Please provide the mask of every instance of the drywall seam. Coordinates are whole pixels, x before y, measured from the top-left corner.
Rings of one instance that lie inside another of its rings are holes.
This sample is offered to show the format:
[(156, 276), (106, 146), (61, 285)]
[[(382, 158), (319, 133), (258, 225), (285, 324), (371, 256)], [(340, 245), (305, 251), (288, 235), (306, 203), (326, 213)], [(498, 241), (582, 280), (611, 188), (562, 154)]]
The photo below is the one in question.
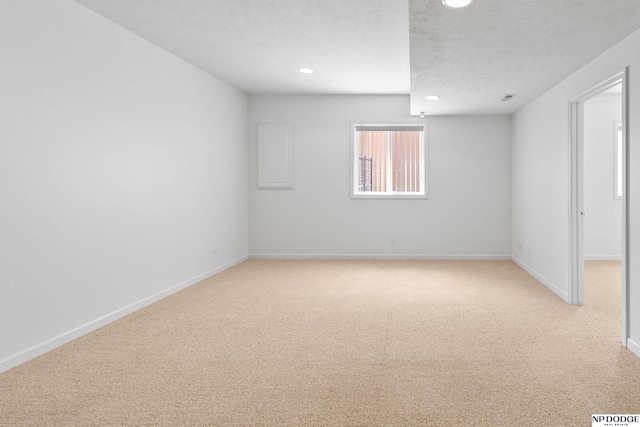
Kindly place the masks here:
[(535, 278), (566, 302), (569, 303), (568, 293), (562, 290), (558, 287), (552, 283), (543, 276), (531, 268), (527, 265), (521, 260), (514, 256), (512, 256), (511, 259), (524, 270)]
[(100, 328), (140, 309), (176, 293), (240, 263), (248, 259), (248, 257), (244, 256), (231, 261), (157, 293), (124, 307), (50, 339), (10, 357), (0, 361), (0, 373), (4, 372), (14, 367), (26, 362), (60, 346)]

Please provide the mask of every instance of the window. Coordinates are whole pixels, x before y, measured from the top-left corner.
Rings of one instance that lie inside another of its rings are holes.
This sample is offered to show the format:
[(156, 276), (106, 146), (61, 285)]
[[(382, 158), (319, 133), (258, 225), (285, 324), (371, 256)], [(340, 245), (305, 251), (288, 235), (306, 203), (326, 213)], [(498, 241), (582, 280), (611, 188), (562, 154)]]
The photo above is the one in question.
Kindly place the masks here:
[(424, 124), (410, 125), (354, 124), (353, 129), (352, 158), (351, 198), (426, 198), (425, 143), (425, 128)]
[(615, 161), (614, 168), (614, 199), (622, 199), (623, 195), (623, 183), (624, 161), (623, 134), (621, 123), (616, 123), (616, 128), (614, 152), (614, 157)]

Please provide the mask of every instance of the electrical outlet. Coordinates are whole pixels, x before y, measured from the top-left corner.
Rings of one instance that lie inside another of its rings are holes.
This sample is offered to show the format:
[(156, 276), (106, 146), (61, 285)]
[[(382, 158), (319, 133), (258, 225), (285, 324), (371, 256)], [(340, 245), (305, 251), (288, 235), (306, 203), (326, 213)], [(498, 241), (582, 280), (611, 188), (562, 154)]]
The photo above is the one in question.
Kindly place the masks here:
[(393, 237), (391, 237), (390, 241), (390, 245), (395, 245), (396, 241), (395, 243), (395, 238)]
[(212, 249), (212, 256), (213, 258), (217, 257), (217, 249)]
[(521, 242), (518, 242), (518, 249), (521, 253), (523, 249), (523, 246)]

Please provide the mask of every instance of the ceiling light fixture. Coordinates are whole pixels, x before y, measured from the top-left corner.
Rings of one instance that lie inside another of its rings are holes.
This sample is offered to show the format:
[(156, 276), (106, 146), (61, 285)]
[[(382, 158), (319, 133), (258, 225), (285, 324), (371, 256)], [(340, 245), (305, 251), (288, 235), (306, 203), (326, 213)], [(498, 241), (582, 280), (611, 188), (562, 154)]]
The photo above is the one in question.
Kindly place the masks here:
[(314, 70), (310, 68), (306, 67), (302, 67), (298, 70), (302, 73), (309, 74), (314, 72)]
[(446, 6), (450, 8), (461, 8), (465, 7), (469, 5), (474, 1), (472, 0), (442, 0), (442, 3)]
[(428, 95), (427, 94), (426, 99), (431, 101), (435, 101), (440, 99), (440, 96), (436, 95)]

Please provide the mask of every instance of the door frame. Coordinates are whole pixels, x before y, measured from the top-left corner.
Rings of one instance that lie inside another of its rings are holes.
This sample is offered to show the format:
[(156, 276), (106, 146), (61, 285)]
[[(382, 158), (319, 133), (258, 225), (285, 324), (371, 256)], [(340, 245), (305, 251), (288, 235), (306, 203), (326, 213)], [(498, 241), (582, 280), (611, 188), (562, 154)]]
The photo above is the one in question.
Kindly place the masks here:
[(628, 332), (628, 303), (629, 285), (628, 281), (629, 251), (628, 223), (629, 219), (629, 197), (627, 189), (629, 181), (628, 137), (628, 80), (629, 70), (626, 66), (623, 70), (577, 95), (569, 100), (570, 130), (569, 148), (570, 152), (570, 225), (569, 241), (570, 255), (570, 283), (568, 295), (568, 303), (575, 305), (580, 305), (584, 303), (584, 180), (583, 172), (584, 162), (583, 154), (584, 130), (583, 105), (586, 100), (618, 84), (622, 84), (622, 103), (623, 163), (622, 233), (622, 329), (622, 345), (627, 348)]

